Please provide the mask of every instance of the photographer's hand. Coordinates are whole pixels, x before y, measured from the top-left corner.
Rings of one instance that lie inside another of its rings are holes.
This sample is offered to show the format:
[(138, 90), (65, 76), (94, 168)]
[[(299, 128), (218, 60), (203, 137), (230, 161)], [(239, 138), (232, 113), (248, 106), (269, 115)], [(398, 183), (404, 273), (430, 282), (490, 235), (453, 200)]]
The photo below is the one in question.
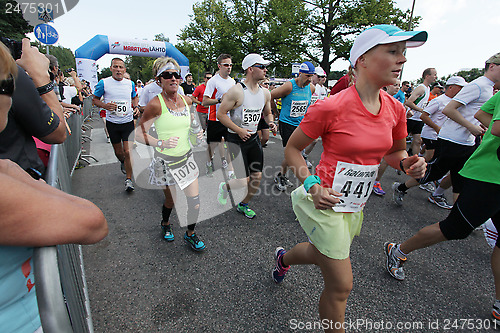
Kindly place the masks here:
[(29, 75), (32, 79), (36, 87), (39, 87), (48, 84), (50, 81), (50, 77), (48, 72), (49, 68), (49, 59), (39, 51), (36, 47), (31, 47), (29, 39), (25, 38), (22, 41), (22, 54), (21, 58), (16, 61), (18, 65), (24, 69)]

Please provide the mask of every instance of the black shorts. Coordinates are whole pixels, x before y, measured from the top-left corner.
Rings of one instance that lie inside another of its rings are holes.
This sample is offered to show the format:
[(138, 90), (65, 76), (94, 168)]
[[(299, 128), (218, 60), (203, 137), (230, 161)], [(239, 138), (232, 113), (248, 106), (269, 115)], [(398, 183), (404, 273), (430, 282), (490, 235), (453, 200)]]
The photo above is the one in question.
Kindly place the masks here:
[(270, 128), (268, 124), (267, 123), (264, 118), (261, 117), (261, 118), (258, 124), (257, 130), (268, 129)]
[(422, 138), (422, 142), (425, 144), (425, 148), (429, 150), (433, 150), (437, 148), (437, 140), (428, 139), (426, 138)]
[(294, 131), (297, 127), (281, 121), (279, 121), (279, 132), (282, 139), (282, 144), (285, 148), (290, 137)]
[(134, 120), (127, 123), (119, 124), (113, 123), (109, 121), (106, 121), (106, 126), (109, 136), (111, 144), (117, 144), (121, 142), (129, 141), (134, 141), (133, 138), (130, 140), (130, 136), (134, 129)]
[(222, 138), (226, 138), (228, 132), (226, 127), (221, 123), (218, 121), (207, 120), (207, 143), (214, 142), (221, 142)]
[(437, 146), (432, 159), (427, 166), (426, 172), (423, 178), (418, 180), (422, 185), (430, 181), (440, 180), (449, 171), (450, 173), (454, 193), (461, 193), (465, 178), (457, 173), (463, 168), (465, 163), (476, 149), (476, 146), (467, 146), (458, 144), (438, 138), (437, 142)]
[[(252, 173), (262, 172), (263, 168), (263, 150), (258, 135), (254, 134), (246, 141), (242, 141), (238, 134), (228, 133), (227, 138), (227, 144), (236, 177), (238, 179), (246, 178)], [(236, 159), (241, 152), (242, 159)]]
[(407, 130), (408, 134), (413, 134), (413, 135), (417, 134), (421, 134), (422, 129), (424, 124), (423, 121), (418, 121), (410, 119), (407, 119)]
[[(463, 189), (458, 199), (447, 218), (439, 223), (440, 228), (444, 236), (449, 240), (465, 238), (473, 232), (475, 228), (486, 222), (488, 218), (491, 218), (497, 230), (500, 230), (500, 185), (491, 183), (474, 180), (465, 177)], [(500, 236), (496, 242), (496, 246), (500, 248)]]

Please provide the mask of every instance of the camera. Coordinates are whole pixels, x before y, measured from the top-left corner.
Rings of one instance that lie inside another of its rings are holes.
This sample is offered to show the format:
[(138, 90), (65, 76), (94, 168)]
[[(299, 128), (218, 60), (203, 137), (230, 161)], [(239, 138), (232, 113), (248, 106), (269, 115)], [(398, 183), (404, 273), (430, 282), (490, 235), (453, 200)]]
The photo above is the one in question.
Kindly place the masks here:
[(4, 37), (0, 37), (0, 41), (10, 50), (12, 57), (16, 60), (21, 58), (22, 52), (22, 42), (10, 39), (11, 38)]
[(68, 74), (73, 71), (75, 70), (73, 68), (69, 68), (65, 70), (65, 73), (69, 73)]

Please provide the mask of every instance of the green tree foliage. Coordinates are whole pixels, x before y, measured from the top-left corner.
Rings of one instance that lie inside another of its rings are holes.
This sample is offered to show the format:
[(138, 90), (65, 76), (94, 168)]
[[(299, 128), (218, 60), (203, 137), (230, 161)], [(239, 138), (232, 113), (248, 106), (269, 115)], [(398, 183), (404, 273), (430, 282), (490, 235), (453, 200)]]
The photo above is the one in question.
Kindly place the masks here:
[(30, 25), (23, 17), (22, 14), (14, 11), (7, 13), (6, 11), (8, 4), (15, 6), (19, 3), (13, 0), (0, 0), (0, 36), (5, 37), (11, 38), (16, 40), (20, 40), (25, 37), (25, 34), (32, 32), (34, 27)]
[[(76, 64), (74, 54), (71, 49), (61, 46), (57, 46), (49, 45), (49, 54), (54, 55), (58, 60), (59, 64), (59, 68), (64, 71), (70, 68), (76, 69)], [(31, 44), (37, 47), (41, 53), (47, 53), (47, 46), (44, 44), (42, 44), (37, 41)]]
[[(308, 23), (308, 36), (311, 47), (307, 49), (307, 54), (313, 61), (317, 63), (329, 74), (331, 65), (338, 59), (348, 59), (350, 49), (352, 45), (355, 35), (359, 33), (368, 27), (379, 24), (389, 24), (397, 26), (403, 29), (407, 29), (410, 16), (410, 10), (404, 11), (397, 8), (393, 0), (303, 0), (307, 7), (311, 9), (311, 13)], [(417, 26), (420, 20), (420, 16), (412, 19), (412, 27)]]
[(109, 67), (106, 67), (102, 69), (101, 72), (98, 73), (98, 80), (100, 80), (104, 78), (110, 77), (112, 75), (111, 71)]
[(483, 75), (484, 75), (484, 68), (471, 68), (473, 69), (466, 70), (462, 70), (455, 73), (447, 76), (443, 76), (440, 80), (444, 83), (452, 76), (460, 76), (464, 78), (467, 82), (470, 82)]

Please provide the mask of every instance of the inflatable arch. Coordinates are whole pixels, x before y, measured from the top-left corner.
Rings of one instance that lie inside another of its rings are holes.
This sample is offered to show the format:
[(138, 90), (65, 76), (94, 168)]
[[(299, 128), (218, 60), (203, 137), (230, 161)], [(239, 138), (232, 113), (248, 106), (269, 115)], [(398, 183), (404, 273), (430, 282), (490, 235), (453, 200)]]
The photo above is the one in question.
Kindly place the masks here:
[(104, 35), (96, 35), (91, 39), (75, 51), (76, 64), (78, 76), (90, 82), (92, 88), (96, 85), (98, 81), (96, 61), (106, 54), (118, 54), (134, 56), (153, 57), (169, 56), (175, 59), (181, 67), (181, 74), (183, 78), (189, 72), (189, 60), (176, 48), (172, 44), (167, 42), (152, 41), (133, 39), (135, 40), (127, 40), (120, 38), (109, 37)]

